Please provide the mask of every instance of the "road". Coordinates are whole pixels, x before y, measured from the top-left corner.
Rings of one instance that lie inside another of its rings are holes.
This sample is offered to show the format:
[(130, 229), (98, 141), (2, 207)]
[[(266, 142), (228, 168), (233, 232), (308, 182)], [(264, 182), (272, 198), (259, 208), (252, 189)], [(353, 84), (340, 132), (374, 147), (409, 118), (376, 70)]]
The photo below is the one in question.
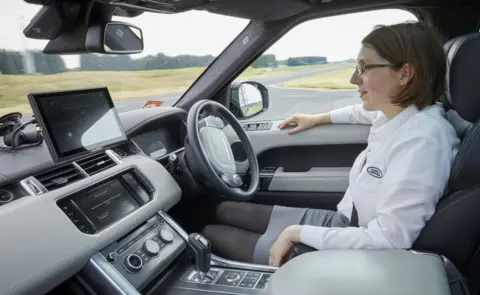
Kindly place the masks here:
[[(296, 72), (281, 76), (255, 79), (257, 82), (261, 83), (267, 87), (269, 91), (269, 107), (268, 111), (252, 118), (251, 120), (274, 120), (283, 119), (296, 112), (311, 113), (316, 113), (323, 112), (347, 105), (360, 102), (357, 91), (336, 91), (328, 92), (313, 90), (296, 89), (286, 88), (279, 88), (276, 84), (282, 83), (287, 81), (310, 76), (315, 74), (337, 70), (352, 66), (340, 66), (334, 68), (303, 71)], [(171, 94), (161, 95), (137, 99), (120, 101), (114, 102), (118, 112), (124, 112), (135, 109), (142, 108), (146, 101), (151, 100), (164, 100), (163, 106), (172, 106), (180, 97), (182, 93), (175, 93)], [(25, 114), (23, 120), (31, 119), (31, 115)]]
[[(251, 120), (274, 120), (283, 119), (296, 112), (313, 113), (325, 112), (340, 107), (360, 102), (358, 92), (354, 91), (334, 91), (328, 92), (313, 90), (282, 88), (275, 85), (288, 81), (326, 72), (347, 68), (352, 66), (340, 66), (334, 68), (303, 71), (288, 74), (282, 76), (254, 79), (258, 82), (261, 83), (267, 87), (269, 91), (269, 110), (261, 115), (253, 117)], [(142, 107), (147, 100), (164, 100), (163, 106), (172, 106), (180, 97), (181, 93), (175, 94), (162, 95), (144, 98), (125, 101), (120, 101), (115, 103), (118, 112), (123, 112)]]

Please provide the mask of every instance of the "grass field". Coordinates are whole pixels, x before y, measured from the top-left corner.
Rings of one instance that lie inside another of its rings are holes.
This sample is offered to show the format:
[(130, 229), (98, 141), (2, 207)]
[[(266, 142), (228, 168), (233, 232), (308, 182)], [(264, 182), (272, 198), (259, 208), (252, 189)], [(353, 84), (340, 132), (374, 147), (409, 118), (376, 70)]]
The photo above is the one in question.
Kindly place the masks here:
[[(111, 92), (113, 100), (117, 101), (185, 91), (198, 78), (205, 68), (187, 68), (185, 69), (120, 72), (120, 71), (86, 72), (70, 72), (52, 75), (0, 75), (0, 115), (13, 111), (31, 112), (26, 95), (32, 92), (48, 91), (107, 86)], [(296, 67), (289, 68), (261, 69), (248, 68), (237, 80), (253, 79), (278, 76), (304, 70), (336, 67), (338, 64), (325, 64), (321, 65)]]
[(323, 90), (351, 90), (356, 89), (356, 86), (351, 84), (349, 81), (351, 76), (353, 72), (353, 68), (351, 69), (344, 69), (331, 72), (317, 74), (315, 75), (299, 79), (293, 80), (280, 84), (281, 87), (296, 88), (314, 89)]

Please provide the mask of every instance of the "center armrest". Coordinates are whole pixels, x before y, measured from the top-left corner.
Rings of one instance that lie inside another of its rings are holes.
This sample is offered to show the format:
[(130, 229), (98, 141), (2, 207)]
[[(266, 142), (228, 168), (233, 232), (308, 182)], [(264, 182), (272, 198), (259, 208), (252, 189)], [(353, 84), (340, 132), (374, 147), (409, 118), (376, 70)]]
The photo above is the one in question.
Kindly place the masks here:
[(289, 261), (278, 270), (272, 277), (267, 294), (272, 295), (284, 295), (297, 294), (308, 295), (312, 294), (347, 295), (382, 295), (386, 294), (393, 295), (399, 294), (420, 295), (430, 294), (443, 295), (450, 294), (449, 282), (442, 257), (434, 254), (417, 254), (404, 250), (391, 249), (387, 250), (331, 250), (308, 252)]

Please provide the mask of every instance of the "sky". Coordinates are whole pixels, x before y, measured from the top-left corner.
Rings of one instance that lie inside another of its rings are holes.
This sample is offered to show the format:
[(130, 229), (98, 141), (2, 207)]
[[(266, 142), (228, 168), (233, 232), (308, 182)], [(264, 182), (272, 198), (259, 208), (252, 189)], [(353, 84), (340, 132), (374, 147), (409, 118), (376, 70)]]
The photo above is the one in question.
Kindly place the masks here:
[[(192, 11), (174, 15), (151, 13), (145, 13), (135, 18), (122, 18), (116, 17), (115, 20), (126, 21), (138, 26), (143, 30), (145, 49), (144, 53), (132, 55), (132, 59), (150, 54), (162, 53), (172, 56), (180, 54), (205, 55), (210, 54), (216, 56), (245, 28), (249, 21), (244, 19), (218, 15), (202, 11)], [(361, 39), (370, 32), (376, 24), (390, 24), (412, 20), (416, 20), (415, 16), (408, 12), (401, 10), (379, 10), (331, 17), (308, 21), (294, 28), (268, 49), (266, 53), (276, 55), (277, 59), (283, 59), (293, 56), (326, 56), (329, 61), (338, 61), (355, 58), (360, 47)], [(41, 6), (26, 3), (21, 0), (0, 0), (0, 49), (11, 49), (20, 51), (26, 49), (42, 49), (48, 41), (28, 39), (23, 34), (23, 29)], [(68, 67), (78, 66), (78, 56), (63, 56), (67, 62)]]

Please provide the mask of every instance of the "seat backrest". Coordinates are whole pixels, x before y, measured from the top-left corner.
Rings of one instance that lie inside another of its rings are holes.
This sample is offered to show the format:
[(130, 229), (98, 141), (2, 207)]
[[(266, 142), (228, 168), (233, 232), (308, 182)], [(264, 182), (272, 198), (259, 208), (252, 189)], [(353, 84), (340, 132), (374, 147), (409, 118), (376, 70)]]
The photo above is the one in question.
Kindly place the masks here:
[(440, 199), (435, 212), (414, 244), (413, 249), (418, 250), (435, 252), (445, 256), (453, 262), (465, 277), (470, 290), (471, 294), (479, 294), (480, 286), (480, 126), (480, 33), (473, 33), (450, 40), (445, 46), (447, 57), (446, 98), (447, 117), (454, 127), (462, 141), (455, 159), (453, 163), (450, 177), (445, 195)]

